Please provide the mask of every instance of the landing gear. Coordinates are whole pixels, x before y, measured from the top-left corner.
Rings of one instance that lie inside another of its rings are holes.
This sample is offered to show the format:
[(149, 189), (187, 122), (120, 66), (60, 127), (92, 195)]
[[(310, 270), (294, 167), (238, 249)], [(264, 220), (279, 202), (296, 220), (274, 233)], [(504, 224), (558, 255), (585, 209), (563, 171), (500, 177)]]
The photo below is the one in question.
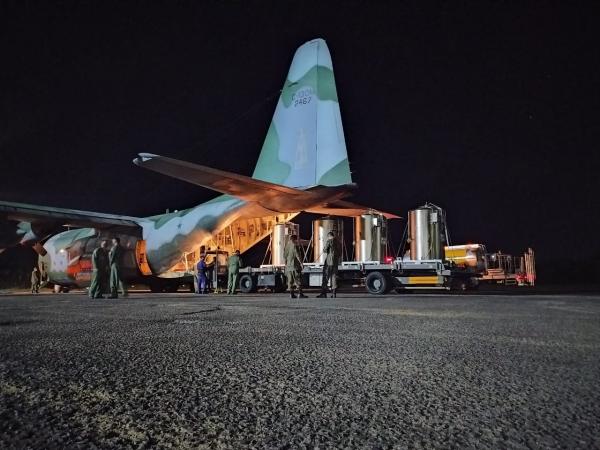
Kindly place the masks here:
[(153, 279), (148, 282), (148, 286), (152, 293), (174, 293), (178, 291), (180, 284), (178, 281), (167, 281), (159, 279)]
[(159, 293), (163, 292), (164, 288), (164, 284), (160, 281), (156, 280), (151, 280), (149, 283), (148, 287), (149, 287), (151, 292), (154, 293)]
[(68, 293), (70, 289), (68, 287), (55, 284), (53, 288), (53, 292), (56, 293)]
[(166, 284), (164, 291), (168, 293), (175, 293), (178, 291), (179, 287), (179, 283), (170, 283)]

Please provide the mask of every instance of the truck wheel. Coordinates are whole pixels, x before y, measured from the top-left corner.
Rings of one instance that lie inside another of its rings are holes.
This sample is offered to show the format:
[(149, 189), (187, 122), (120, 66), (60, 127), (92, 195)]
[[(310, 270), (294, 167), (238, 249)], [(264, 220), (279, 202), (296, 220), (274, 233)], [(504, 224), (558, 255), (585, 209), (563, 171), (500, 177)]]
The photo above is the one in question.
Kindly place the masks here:
[(473, 277), (469, 279), (467, 286), (467, 290), (478, 290), (479, 288), (479, 280), (480, 279)]
[(388, 292), (391, 286), (391, 284), (387, 277), (381, 272), (372, 272), (367, 275), (365, 280), (366, 290), (371, 294), (382, 295)]
[(256, 282), (254, 278), (249, 274), (245, 274), (240, 277), (239, 284), (239, 288), (242, 293), (248, 293), (255, 292), (256, 290)]
[(451, 281), (450, 288), (451, 291), (459, 291), (463, 292), (467, 290), (468, 286), (467, 282), (465, 279), (461, 278), (456, 279), (456, 278)]

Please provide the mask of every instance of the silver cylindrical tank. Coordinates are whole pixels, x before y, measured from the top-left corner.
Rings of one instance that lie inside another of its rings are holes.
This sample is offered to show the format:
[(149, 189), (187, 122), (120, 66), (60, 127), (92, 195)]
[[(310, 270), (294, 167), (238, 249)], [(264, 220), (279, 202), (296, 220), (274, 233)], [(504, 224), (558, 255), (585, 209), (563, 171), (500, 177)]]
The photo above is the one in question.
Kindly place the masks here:
[(343, 220), (330, 217), (323, 217), (323, 218), (313, 221), (313, 246), (314, 262), (320, 263), (324, 263), (326, 255), (323, 254), (323, 249), (327, 240), (328, 232), (333, 231), (341, 243), (343, 239)]
[(272, 264), (276, 266), (285, 266), (285, 260), (284, 251), (287, 243), (292, 235), (299, 236), (299, 225), (291, 222), (285, 223), (278, 223), (274, 225), (272, 235), (271, 249), (272, 259)]
[(443, 222), (443, 212), (440, 208), (432, 207), (427, 205), (416, 209), (409, 211), (409, 228), (410, 258), (413, 260), (443, 259), (443, 243), (445, 243), (442, 233), (445, 235), (445, 226)]
[(384, 216), (376, 213), (369, 213), (355, 217), (354, 221), (355, 231), (355, 240), (354, 244), (355, 254), (355, 260), (360, 262), (373, 261), (378, 261), (383, 262), (386, 255), (387, 239), (387, 224)]

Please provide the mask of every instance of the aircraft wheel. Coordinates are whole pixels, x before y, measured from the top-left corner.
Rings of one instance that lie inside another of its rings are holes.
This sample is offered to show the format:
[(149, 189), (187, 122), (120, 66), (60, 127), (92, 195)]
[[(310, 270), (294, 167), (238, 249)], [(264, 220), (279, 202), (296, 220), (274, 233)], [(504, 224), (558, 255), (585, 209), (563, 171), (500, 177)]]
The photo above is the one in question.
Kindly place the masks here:
[(365, 285), (367, 290), (370, 294), (381, 295), (386, 294), (390, 289), (392, 284), (388, 278), (383, 273), (375, 271), (368, 274), (365, 280)]
[(169, 293), (175, 293), (178, 291), (179, 287), (179, 283), (169, 283), (171, 284), (167, 284), (164, 290)]
[(248, 293), (255, 292), (256, 290), (256, 281), (254, 277), (249, 274), (245, 274), (240, 277), (239, 284), (239, 288), (242, 293)]

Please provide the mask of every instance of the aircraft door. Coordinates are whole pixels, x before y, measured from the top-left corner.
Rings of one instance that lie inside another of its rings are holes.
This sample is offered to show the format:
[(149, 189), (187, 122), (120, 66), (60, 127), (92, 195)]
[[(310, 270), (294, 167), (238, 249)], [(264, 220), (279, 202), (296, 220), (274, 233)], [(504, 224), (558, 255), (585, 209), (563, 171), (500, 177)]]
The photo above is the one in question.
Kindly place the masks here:
[(138, 269), (143, 275), (148, 276), (153, 274), (151, 269), (148, 263), (146, 251), (146, 240), (141, 239), (136, 242), (135, 253), (135, 257)]

